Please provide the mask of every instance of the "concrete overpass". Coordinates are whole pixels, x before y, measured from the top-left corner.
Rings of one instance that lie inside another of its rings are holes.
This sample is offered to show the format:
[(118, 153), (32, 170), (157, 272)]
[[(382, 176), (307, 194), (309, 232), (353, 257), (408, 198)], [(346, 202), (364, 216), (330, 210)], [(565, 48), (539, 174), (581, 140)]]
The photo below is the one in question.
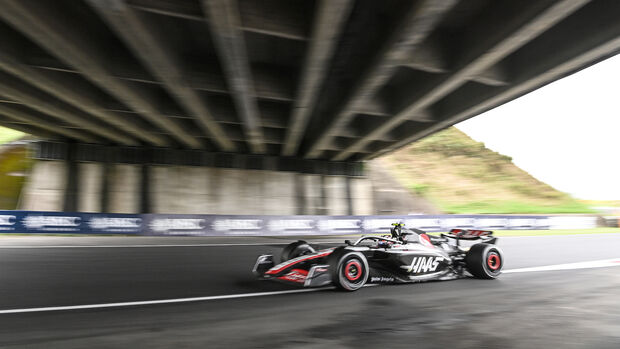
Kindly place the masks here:
[[(89, 0), (35, 1), (1, 0), (0, 11), (0, 124), (43, 137), (36, 156), (48, 162), (36, 169), (23, 207), (36, 209), (152, 211), (235, 213), (321, 213), (338, 214), (374, 212), (367, 184), (351, 185), (351, 176), (363, 175), (360, 162), (385, 154), (442, 129), (511, 100), (620, 52), (620, 2), (612, 0), (542, 0), (532, 1), (454, 0), (356, 0)], [(173, 209), (164, 204), (177, 194), (196, 195), (196, 186), (203, 188), (193, 204)], [(262, 200), (225, 204), (220, 203), (241, 186)], [(306, 173), (312, 179), (283, 179), (286, 173)], [(217, 195), (209, 187), (215, 178), (225, 177)], [(288, 183), (286, 191), (276, 195), (279, 180)], [(248, 173), (257, 183), (245, 185)], [(211, 169), (233, 172), (206, 174)], [(53, 185), (39, 178), (56, 178)], [(351, 202), (365, 202), (359, 209)], [(120, 209), (129, 200), (133, 204)]]

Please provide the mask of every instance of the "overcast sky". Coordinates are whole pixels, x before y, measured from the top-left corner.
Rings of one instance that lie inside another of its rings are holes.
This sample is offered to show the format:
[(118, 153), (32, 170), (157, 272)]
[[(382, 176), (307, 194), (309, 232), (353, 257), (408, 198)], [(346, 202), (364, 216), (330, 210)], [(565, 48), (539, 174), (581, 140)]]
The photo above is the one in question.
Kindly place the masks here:
[(514, 163), (534, 176), (558, 189), (579, 198), (601, 200), (620, 200), (620, 54), (566, 78), (553, 83), (520, 98), (457, 125), (460, 129), (476, 140), (484, 143), (490, 149), (512, 157)]

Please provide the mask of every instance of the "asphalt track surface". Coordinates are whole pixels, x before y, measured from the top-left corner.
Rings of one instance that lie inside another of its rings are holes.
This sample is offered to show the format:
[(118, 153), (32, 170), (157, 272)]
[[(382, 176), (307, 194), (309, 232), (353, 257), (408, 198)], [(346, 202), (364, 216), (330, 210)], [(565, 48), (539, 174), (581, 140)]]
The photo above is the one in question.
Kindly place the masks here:
[[(278, 254), (286, 240), (269, 238), (158, 238), (94, 237), (0, 237), (0, 348), (400, 348), (620, 348), (620, 267), (610, 267), (557, 270), (507, 273), (492, 281), (471, 279), (404, 285), (368, 287), (353, 293), (339, 292), (329, 289), (300, 293), (280, 292), (298, 289), (279, 284), (255, 280), (250, 271), (257, 255), (264, 253)], [(505, 270), (609, 259), (612, 265), (620, 264), (620, 234), (501, 238), (499, 243), (506, 256)], [(107, 308), (1, 313), (7, 311), (66, 306), (137, 302), (153, 300), (175, 300), (179, 303), (116, 306)], [(183, 301), (182, 298), (211, 297), (198, 301)], [(318, 238), (323, 242), (336, 240), (332, 238)]]

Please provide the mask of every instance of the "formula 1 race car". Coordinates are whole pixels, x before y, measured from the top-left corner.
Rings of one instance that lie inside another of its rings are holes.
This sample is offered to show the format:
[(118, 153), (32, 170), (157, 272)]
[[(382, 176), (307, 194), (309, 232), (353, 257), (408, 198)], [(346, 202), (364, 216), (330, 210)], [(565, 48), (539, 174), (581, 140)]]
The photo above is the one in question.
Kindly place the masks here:
[[(503, 254), (496, 245), (497, 239), (491, 231), (479, 230), (453, 229), (448, 233), (437, 236), (428, 235), (423, 231), (416, 229), (404, 229), (403, 223), (393, 223), (390, 235), (379, 236), (371, 235), (363, 236), (354, 242), (346, 240), (346, 245), (340, 247), (317, 250), (305, 241), (299, 241), (289, 244), (283, 249), (279, 264), (275, 265), (273, 255), (259, 255), (252, 272), (261, 279), (273, 280), (306, 287), (318, 287), (332, 284), (341, 290), (356, 291), (367, 283), (407, 283), (436, 280), (450, 280), (470, 276), (483, 279), (493, 279), (500, 275), (504, 263)], [(462, 240), (478, 242), (468, 247), (461, 246)]]

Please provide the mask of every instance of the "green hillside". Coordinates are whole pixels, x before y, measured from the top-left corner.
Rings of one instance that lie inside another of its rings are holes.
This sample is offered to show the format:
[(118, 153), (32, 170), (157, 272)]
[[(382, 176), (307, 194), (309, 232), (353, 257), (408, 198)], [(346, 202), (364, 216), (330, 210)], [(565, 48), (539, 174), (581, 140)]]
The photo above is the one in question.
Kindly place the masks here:
[(3, 127), (0, 127), (0, 144), (2, 144), (19, 139), (25, 135), (24, 133), (19, 131)]
[(6, 145), (5, 143), (24, 137), (23, 133), (6, 128), (0, 127), (0, 209), (16, 209), (19, 197), (27, 176), (31, 169), (32, 163), (27, 145)]
[(413, 192), (426, 198), (435, 204), (438, 208), (447, 213), (592, 213), (589, 208), (567, 194), (563, 193), (536, 179), (512, 163), (511, 158), (486, 148), (483, 143), (476, 142), (458, 129), (452, 127), (377, 160), (387, 167), (399, 181)]

